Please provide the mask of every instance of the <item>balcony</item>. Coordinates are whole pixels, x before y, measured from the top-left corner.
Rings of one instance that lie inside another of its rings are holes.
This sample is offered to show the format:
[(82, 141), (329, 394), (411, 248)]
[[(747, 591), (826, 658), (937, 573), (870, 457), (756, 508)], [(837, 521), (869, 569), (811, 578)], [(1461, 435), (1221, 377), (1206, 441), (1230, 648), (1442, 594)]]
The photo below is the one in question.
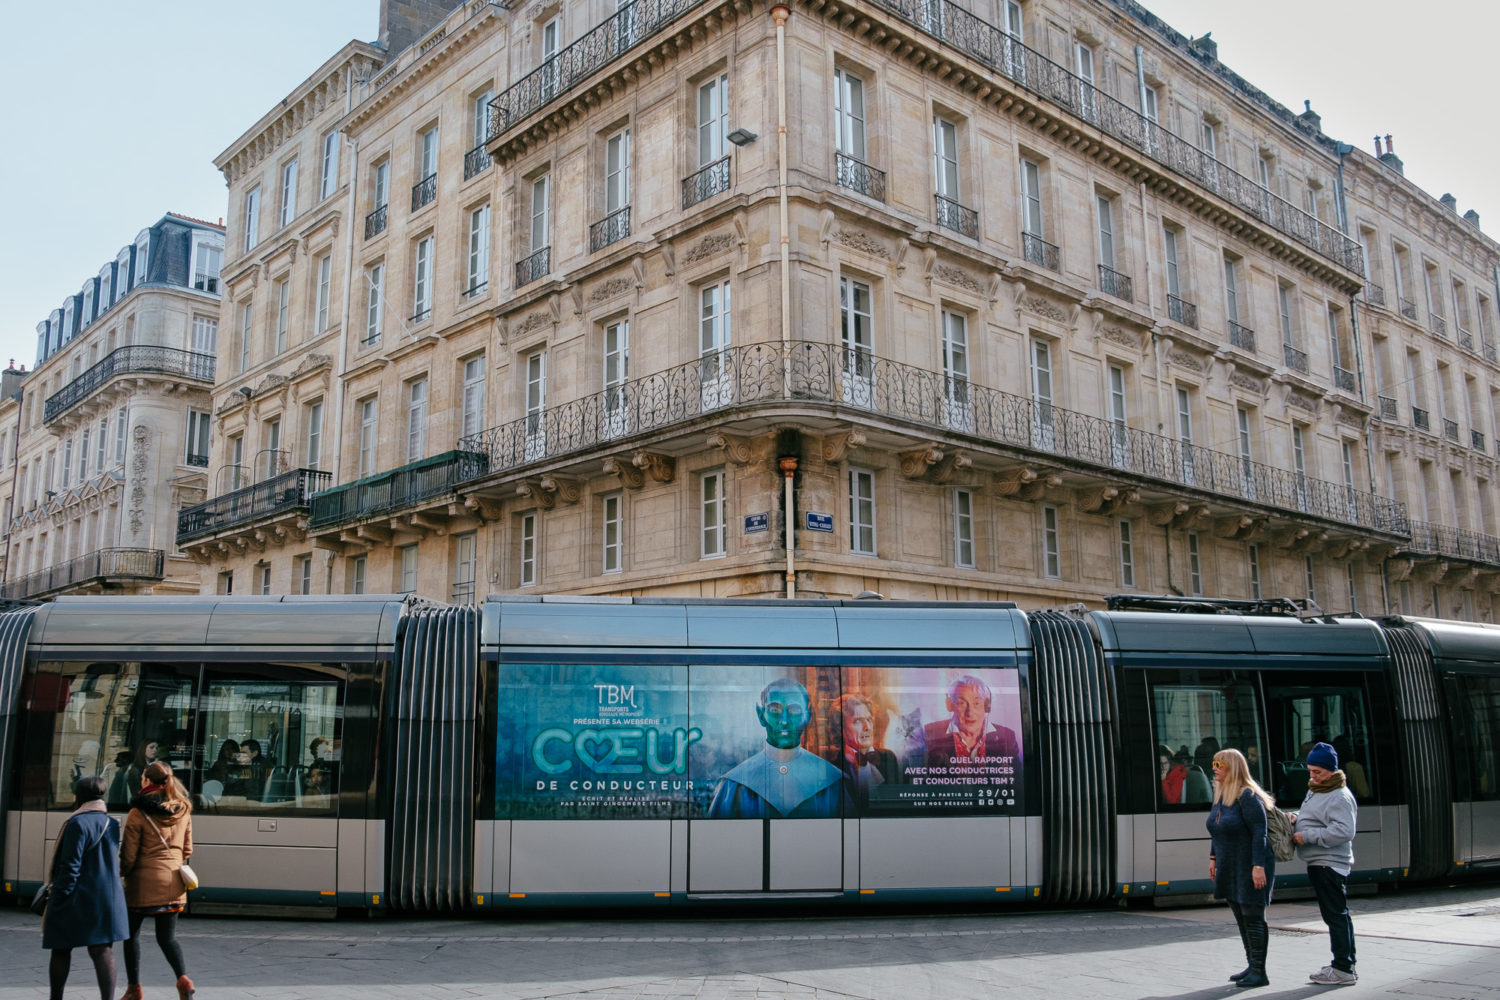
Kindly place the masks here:
[(1253, 355), (1257, 352), (1254, 331), (1233, 321), (1229, 321), (1228, 325), (1229, 339), (1231, 346)]
[(1483, 345), (1483, 354), (1486, 360), (1492, 363), (1497, 363), (1497, 350), (1494, 344), (1487, 343)]
[(705, 2), (701, 0), (637, 0), (608, 17), (603, 22), (503, 92), (490, 103), (488, 144), (554, 99), (566, 93), (576, 84), (613, 61), (622, 54)]
[(1105, 293), (1128, 303), (1133, 302), (1133, 283), (1130, 277), (1101, 264), (1099, 268), (1100, 289)]
[(976, 240), (979, 236), (977, 211), (966, 207), (957, 202), (942, 195), (935, 195), (936, 211), (935, 217), (937, 225)]
[(1407, 319), (1415, 322), (1417, 318), (1416, 304), (1410, 300), (1400, 296), (1399, 301), (1399, 312)]
[(92, 584), (102, 587), (140, 582), (161, 581), (164, 576), (164, 551), (157, 549), (123, 548), (106, 548), (4, 584), (0, 589), (0, 598), (8, 600), (26, 600), (56, 593)]
[(1417, 554), (1459, 559), (1491, 565), (1500, 565), (1500, 538), (1479, 532), (1414, 520), (1410, 522), (1410, 546), (1405, 550)]
[(416, 184), (412, 187), (411, 210), (414, 212), (435, 200), (437, 176), (434, 172)]
[(1383, 421), (1390, 422), (1397, 422), (1398, 406), (1397, 401), (1394, 397), (1384, 396), (1379, 396), (1378, 401), (1380, 417)]
[(765, 405), (781, 413), (788, 404), (870, 412), (886, 423), (905, 423), (921, 433), (958, 433), (984, 444), (1079, 463), (1114, 480), (1126, 469), (1134, 478), (1179, 492), (1183, 488), (1393, 534), (1405, 534), (1405, 507), (1394, 501), (1205, 448), (1002, 391), (963, 382), (962, 421), (955, 422), (954, 379), (826, 342), (743, 345), (532, 414), (461, 439), (460, 448), (487, 457), (484, 475), (502, 474), (534, 463), (607, 447), (620, 448), (621, 437), (657, 434), (668, 428), (700, 434), (707, 416)]
[(1054, 271), (1060, 271), (1060, 248), (1046, 241), (1036, 234), (1022, 232), (1022, 238), (1023, 256), (1028, 263)]
[(368, 240), (385, 231), (387, 227), (388, 205), (382, 205), (370, 213), (365, 218), (364, 238)]
[(44, 406), (44, 422), (51, 422), (78, 404), (115, 377), (129, 375), (158, 374), (200, 381), (211, 385), (215, 377), (215, 356), (164, 347), (133, 345), (114, 350), (46, 400)]
[(627, 205), (591, 225), (589, 236), (589, 253), (596, 252), (630, 235), (630, 206)]
[(885, 202), (886, 176), (884, 172), (839, 151), (836, 155), (835, 175), (838, 186), (848, 189), (875, 200)]
[(491, 158), (484, 145), (480, 144), (466, 153), (464, 159), (464, 170), (463, 177), (466, 181), (481, 173), (491, 165)]
[(1290, 344), (1283, 344), (1285, 366), (1304, 375), (1309, 374), (1309, 362), (1308, 355)]
[(309, 528), (314, 531), (331, 529), (419, 506), (437, 498), (452, 495), (458, 482), (485, 476), (488, 469), (487, 456), (468, 451), (455, 450), (350, 483), (317, 492), (311, 498)]
[(1440, 337), (1447, 338), (1447, 330), (1446, 321), (1444, 317), (1435, 313), (1430, 315), (1430, 326), (1433, 333)]
[(1197, 309), (1195, 304), (1182, 299), (1174, 295), (1167, 295), (1168, 312), (1169, 318), (1173, 321), (1195, 329), (1198, 327)]
[(1142, 114), (1134, 108), (1112, 98), (1065, 68), (1026, 46), (1006, 32), (950, 0), (874, 0), (878, 4), (926, 34), (967, 55), (1013, 83), (1063, 109), (1171, 171), (1211, 191), (1273, 230), (1357, 274), (1364, 271), (1362, 247), (1338, 230), (1288, 202)]
[(728, 191), (730, 186), (730, 157), (727, 155), (702, 168), (682, 181), (682, 206), (684, 210), (717, 195)]
[(1486, 434), (1477, 430), (1471, 429), (1471, 447), (1480, 452), (1487, 452)]
[(259, 521), (265, 518), (307, 509), (312, 493), (330, 486), (331, 472), (299, 468), (233, 491), (179, 511), (176, 542), (179, 547), (193, 541)]
[(1460, 439), (1459, 430), (1459, 425), (1457, 421), (1444, 418), (1443, 423), (1443, 437), (1448, 440), (1454, 443), (1458, 443)]
[(550, 247), (544, 247), (519, 261), (515, 264), (515, 286), (518, 288), (540, 279), (550, 272)]
[(1356, 373), (1335, 365), (1333, 369), (1334, 382), (1337, 389), (1351, 394), (1356, 392)]
[(1374, 306), (1384, 307), (1386, 303), (1385, 293), (1383, 287), (1379, 285), (1367, 282), (1364, 289), (1364, 292), (1367, 303)]
[(1423, 408), (1412, 407), (1412, 416), (1413, 426), (1417, 429), (1425, 431), (1430, 431), (1430, 425), (1429, 412)]
[(1461, 326), (1457, 327), (1457, 335), (1456, 340), (1459, 347), (1464, 350), (1474, 352), (1474, 342), (1472, 334)]

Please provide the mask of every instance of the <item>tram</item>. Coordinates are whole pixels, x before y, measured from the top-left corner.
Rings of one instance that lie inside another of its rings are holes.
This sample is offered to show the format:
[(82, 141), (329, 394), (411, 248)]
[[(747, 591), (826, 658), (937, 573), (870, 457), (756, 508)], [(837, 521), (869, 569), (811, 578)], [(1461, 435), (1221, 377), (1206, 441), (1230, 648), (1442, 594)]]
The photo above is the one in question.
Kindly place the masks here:
[[(1500, 627), (1432, 620), (1317, 617), (1284, 603), (1123, 599), (1084, 615), (1022, 611), (1011, 604), (492, 596), (480, 606), (448, 607), (396, 596), (219, 598), (71, 598), (0, 616), (0, 886), (22, 900), (40, 883), (79, 776), (103, 775), (110, 809), (122, 813), (146, 763), (168, 760), (195, 798), (194, 909), (450, 912), (603, 904), (642, 908), (757, 900), (823, 899), (859, 905), (908, 900), (1091, 904), (1141, 897), (1200, 897), (1207, 892), (1207, 762), (1221, 746), (1244, 751), (1259, 781), (1292, 808), (1306, 791), (1305, 749), (1315, 740), (1333, 743), (1360, 807), (1352, 882), (1431, 880), (1500, 866)], [(1300, 861), (1278, 865), (1278, 885), (1306, 884)]]

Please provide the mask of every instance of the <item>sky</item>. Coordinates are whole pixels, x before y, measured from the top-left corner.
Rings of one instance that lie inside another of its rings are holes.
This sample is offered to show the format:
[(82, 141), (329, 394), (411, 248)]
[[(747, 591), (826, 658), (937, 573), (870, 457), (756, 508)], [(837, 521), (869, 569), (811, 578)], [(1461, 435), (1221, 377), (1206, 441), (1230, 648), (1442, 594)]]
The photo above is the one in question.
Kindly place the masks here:
[[(227, 193), (212, 160), (349, 39), (373, 40), (378, 33), (379, 0), (116, 0), (82, 0), (71, 4), (10, 4), (5, 19), (12, 43), (0, 65), (0, 92), (10, 95), (0, 117), (13, 151), (0, 159), (0, 187), (10, 202), (0, 213), (0, 360), (35, 365), (36, 325), (143, 229), (169, 211), (211, 220), (226, 216)], [(1493, 123), (1489, 45), (1500, 22), (1500, 6), (1456, 0), (1428, 0), (1419, 16), (1389, 0), (1144, 0), (1145, 5), (1185, 35), (1212, 33), (1222, 62), (1295, 112), (1310, 98), (1327, 134), (1371, 152), (1373, 135), (1391, 133), (1408, 178), (1434, 196), (1453, 192), (1460, 212), (1476, 209), (1487, 232), (1500, 235), (1500, 127)]]

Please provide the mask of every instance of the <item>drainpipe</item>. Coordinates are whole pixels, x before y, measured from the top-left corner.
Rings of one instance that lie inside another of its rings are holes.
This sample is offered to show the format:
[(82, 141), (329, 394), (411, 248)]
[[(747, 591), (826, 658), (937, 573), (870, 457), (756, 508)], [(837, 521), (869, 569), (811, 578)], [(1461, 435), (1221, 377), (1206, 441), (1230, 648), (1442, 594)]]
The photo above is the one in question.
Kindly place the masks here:
[[(776, 23), (778, 144), (778, 185), (780, 244), (781, 343), (783, 356), (783, 399), (791, 400), (791, 381), (790, 268), (787, 145), (787, 110), (785, 64), (785, 26), (790, 14), (789, 6), (778, 4), (770, 11)], [(783, 475), (785, 548), (786, 553), (785, 592), (787, 600), (796, 598), (794, 477), (799, 463), (796, 457), (786, 456), (779, 459), (778, 466)]]
[(1142, 45), (1135, 45), (1134, 50), (1138, 82), (1138, 100), (1140, 113), (1145, 117), (1146, 107), (1146, 84), (1144, 72), (1144, 51)]
[(334, 404), (331, 413), (335, 422), (334, 454), (332, 464), (331, 486), (341, 483), (342, 444), (345, 421), (343, 411), (346, 384), (341, 376), (347, 369), (349, 340), (351, 335), (350, 322), (356, 243), (354, 231), (359, 187), (357, 182), (359, 158), (358, 143), (345, 135), (344, 141), (349, 151), (349, 188), (347, 213), (349, 236), (347, 241), (345, 286), (342, 308), (338, 369), (333, 374)]

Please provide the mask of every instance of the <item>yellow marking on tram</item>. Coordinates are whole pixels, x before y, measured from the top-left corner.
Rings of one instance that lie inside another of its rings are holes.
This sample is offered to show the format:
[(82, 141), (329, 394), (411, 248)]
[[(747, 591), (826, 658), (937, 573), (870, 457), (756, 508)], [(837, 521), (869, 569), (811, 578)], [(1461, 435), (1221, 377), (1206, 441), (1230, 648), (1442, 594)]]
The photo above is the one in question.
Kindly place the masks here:
[(485, 898), (483, 894), (477, 894), (476, 898), (478, 907), (485, 905)]
[(525, 898), (526, 894), (524, 893), (510, 893), (508, 898), (517, 899)]
[(326, 890), (320, 891), (320, 895), (325, 896), (332, 896), (336, 895), (336, 891)]
[(860, 889), (859, 892), (861, 894), (874, 894), (876, 890), (872, 889)]
[(666, 898), (670, 897), (670, 892), (656, 892), (652, 895), (657, 898)]
[(1167, 886), (1171, 883), (1168, 881), (1160, 880), (1155, 883), (1159, 886)]
[(1008, 887), (996, 887), (995, 892), (1010, 892), (1012, 888)]

